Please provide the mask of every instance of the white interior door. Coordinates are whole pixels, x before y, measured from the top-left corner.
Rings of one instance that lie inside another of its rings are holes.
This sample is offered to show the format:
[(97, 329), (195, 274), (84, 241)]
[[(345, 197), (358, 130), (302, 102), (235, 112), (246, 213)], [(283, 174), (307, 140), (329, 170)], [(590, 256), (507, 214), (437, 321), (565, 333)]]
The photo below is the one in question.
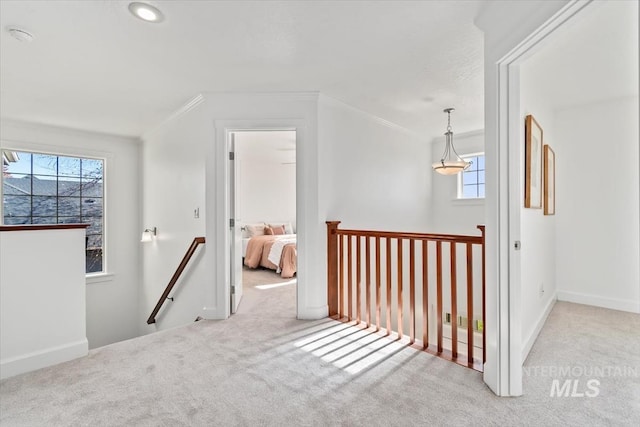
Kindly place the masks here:
[(238, 208), (238, 199), (236, 192), (238, 189), (238, 172), (237, 161), (235, 158), (235, 133), (230, 133), (229, 156), (229, 184), (230, 182), (229, 195), (230, 241), (231, 264), (230, 275), (231, 314), (236, 313), (243, 294), (242, 279), (242, 241), (241, 228), (239, 225), (239, 218), (237, 218)]

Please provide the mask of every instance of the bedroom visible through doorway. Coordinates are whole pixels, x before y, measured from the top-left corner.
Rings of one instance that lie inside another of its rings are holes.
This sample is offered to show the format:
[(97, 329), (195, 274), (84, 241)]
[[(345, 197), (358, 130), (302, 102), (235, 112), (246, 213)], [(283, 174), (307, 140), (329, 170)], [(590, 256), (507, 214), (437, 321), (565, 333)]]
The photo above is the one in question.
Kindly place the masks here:
[[(296, 316), (297, 243), (296, 238), (296, 132), (292, 130), (245, 130), (234, 131), (232, 136), (233, 166), (232, 170), (234, 194), (230, 194), (231, 208), (235, 213), (236, 227), (232, 241), (232, 284), (237, 289), (232, 289), (231, 313), (237, 310), (267, 313), (274, 310)], [(233, 290), (241, 292), (241, 301), (234, 299)], [(257, 296), (263, 302), (254, 305)]]

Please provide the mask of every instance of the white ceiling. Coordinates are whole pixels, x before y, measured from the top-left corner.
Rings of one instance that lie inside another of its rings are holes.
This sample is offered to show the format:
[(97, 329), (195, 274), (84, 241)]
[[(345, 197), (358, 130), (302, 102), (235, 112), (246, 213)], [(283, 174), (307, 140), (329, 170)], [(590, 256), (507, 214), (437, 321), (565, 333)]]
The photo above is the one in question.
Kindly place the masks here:
[(622, 1), (599, 1), (586, 8), (573, 20), (550, 38), (549, 43), (523, 64), (527, 72), (536, 75), (536, 80), (543, 82), (537, 90), (553, 109), (562, 109), (627, 96), (638, 95), (639, 86), (638, 1)]
[[(297, 2), (181, 1), (167, 0), (152, 2), (163, 11), (167, 19), (161, 24), (145, 23), (129, 15), (127, 1), (0, 1), (0, 115), (6, 117), (136, 137), (156, 125), (198, 93), (214, 91), (318, 91), (431, 138), (444, 132), (446, 118), (441, 109), (452, 105), (458, 108), (452, 120), (456, 133), (483, 128), (483, 52), (481, 32), (472, 23), (484, 1), (329, 1)], [(7, 25), (17, 25), (36, 35), (32, 43), (19, 43), (4, 30)]]

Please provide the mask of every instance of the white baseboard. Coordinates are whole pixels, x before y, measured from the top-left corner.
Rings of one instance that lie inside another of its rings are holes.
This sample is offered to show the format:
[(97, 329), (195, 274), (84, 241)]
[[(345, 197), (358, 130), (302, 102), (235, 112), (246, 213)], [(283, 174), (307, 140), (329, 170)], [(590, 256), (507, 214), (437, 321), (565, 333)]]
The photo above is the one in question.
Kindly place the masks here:
[(534, 329), (530, 335), (524, 342), (522, 352), (522, 362), (524, 363), (536, 340), (544, 325), (556, 302), (557, 298), (557, 294), (551, 298), (540, 317), (538, 319), (536, 325)]
[(316, 320), (328, 317), (328, 305), (325, 305), (317, 307), (299, 307), (297, 315), (297, 318), (301, 320)]
[(199, 316), (207, 320), (222, 320), (226, 319), (226, 318), (225, 314), (216, 308), (214, 308), (204, 307), (200, 312)]
[(626, 300), (610, 298), (594, 295), (559, 290), (557, 293), (557, 298), (559, 301), (563, 301), (606, 308), (611, 309), (635, 313), (640, 313), (640, 301)]
[(68, 361), (88, 355), (88, 342), (86, 338), (82, 340), (58, 346), (45, 349), (19, 356), (2, 360), (0, 362), (0, 379), (8, 378), (19, 374), (28, 372)]

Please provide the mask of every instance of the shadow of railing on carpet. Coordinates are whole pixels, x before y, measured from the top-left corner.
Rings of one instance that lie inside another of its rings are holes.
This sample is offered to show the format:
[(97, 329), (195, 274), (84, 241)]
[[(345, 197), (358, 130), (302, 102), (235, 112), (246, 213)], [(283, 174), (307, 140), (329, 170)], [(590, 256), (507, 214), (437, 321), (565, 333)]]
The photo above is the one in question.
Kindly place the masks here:
[(378, 332), (373, 328), (364, 328), (349, 324), (347, 328), (335, 328), (329, 332), (325, 331), (319, 332), (321, 336), (311, 335), (305, 339), (295, 342), (294, 346), (327, 362), (342, 370), (354, 375), (378, 365), (391, 357), (404, 350), (412, 350), (407, 339), (400, 340), (391, 338)]

